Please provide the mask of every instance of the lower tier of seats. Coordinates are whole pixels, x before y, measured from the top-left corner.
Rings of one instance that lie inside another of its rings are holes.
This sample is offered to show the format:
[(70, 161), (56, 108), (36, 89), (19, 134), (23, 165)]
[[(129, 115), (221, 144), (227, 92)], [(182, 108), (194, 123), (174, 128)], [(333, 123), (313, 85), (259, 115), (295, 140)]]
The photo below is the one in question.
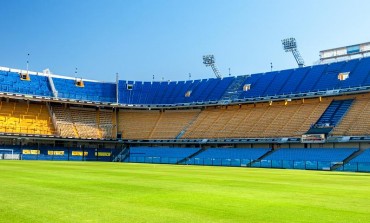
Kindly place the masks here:
[[(297, 169), (324, 170), (331, 170), (333, 166), (340, 164), (345, 164), (336, 170), (349, 171), (357, 171), (370, 172), (370, 149), (366, 150), (356, 157), (348, 162), (342, 163), (353, 154), (359, 151), (359, 149), (353, 148), (282, 148), (273, 150), (268, 148), (210, 148), (206, 149), (184, 148), (173, 148), (163, 147), (159, 148), (145, 147), (132, 147), (124, 160), (128, 162), (149, 163), (178, 163), (185, 158), (185, 162), (181, 164), (194, 165), (229, 166), (240, 167), (255, 167), (274, 168)], [(190, 151), (195, 152), (187, 157), (189, 158), (184, 157), (184, 153), (190, 154)]]
[(94, 148), (60, 147), (13, 146), (0, 146), (0, 159), (44, 160), (57, 161), (117, 161), (141, 163), (185, 164), (190, 165), (228, 166), (241, 167), (256, 167), (273, 168), (296, 169), (323, 170), (333, 170), (333, 166), (340, 166), (334, 170), (345, 171), (355, 171), (370, 172), (370, 149), (364, 150), (360, 150), (356, 148), (281, 148), (277, 149), (265, 148), (206, 148), (162, 147), (149, 147), (145, 146), (135, 147), (128, 147), (121, 149), (108, 149), (104, 148), (98, 149)]

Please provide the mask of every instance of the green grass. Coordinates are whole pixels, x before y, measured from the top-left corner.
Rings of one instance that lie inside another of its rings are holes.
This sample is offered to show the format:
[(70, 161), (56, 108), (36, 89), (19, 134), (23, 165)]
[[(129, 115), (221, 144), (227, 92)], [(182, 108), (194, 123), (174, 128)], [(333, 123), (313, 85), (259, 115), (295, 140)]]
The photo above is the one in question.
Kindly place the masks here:
[(145, 222), (312, 222), (370, 222), (370, 174), (290, 170), (242, 168), (169, 165), (113, 163), (82, 162), (0, 161), (0, 222)]

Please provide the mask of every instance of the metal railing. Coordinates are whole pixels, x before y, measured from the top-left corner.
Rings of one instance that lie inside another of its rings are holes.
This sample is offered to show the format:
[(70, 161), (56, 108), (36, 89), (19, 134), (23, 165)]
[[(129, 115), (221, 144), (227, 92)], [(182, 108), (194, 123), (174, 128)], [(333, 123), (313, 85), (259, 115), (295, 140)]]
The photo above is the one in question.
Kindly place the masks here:
[[(255, 159), (235, 159), (208, 158), (191, 158), (180, 164), (187, 165), (193, 165), (216, 166), (246, 167), (263, 168), (293, 169), (310, 170), (321, 170), (330, 171), (333, 166), (342, 162), (324, 161), (313, 161), (291, 160), (267, 160), (255, 161)], [(178, 160), (179, 161), (185, 158), (181, 157), (167, 157), (145, 156), (130, 156), (125, 162), (144, 163), (171, 164), (177, 164)], [(363, 172), (370, 172), (370, 162), (351, 162), (342, 165), (342, 166), (335, 170), (338, 171)]]

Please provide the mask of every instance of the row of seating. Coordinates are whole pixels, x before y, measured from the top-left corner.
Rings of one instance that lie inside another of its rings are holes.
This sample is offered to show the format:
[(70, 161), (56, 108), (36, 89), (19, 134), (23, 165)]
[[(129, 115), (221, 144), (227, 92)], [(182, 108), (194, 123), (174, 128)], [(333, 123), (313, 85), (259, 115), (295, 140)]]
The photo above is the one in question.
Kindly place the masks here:
[(361, 136), (370, 134), (370, 119), (369, 121), (370, 113), (370, 99), (369, 95), (361, 95), (363, 96), (358, 96), (347, 113), (343, 118), (337, 127), (335, 127), (332, 134), (336, 136), (347, 136), (345, 135), (354, 136)]
[(171, 110), (119, 110), (117, 118), (113, 110), (91, 109), (63, 106), (52, 106), (56, 126), (55, 128), (45, 103), (0, 102), (0, 132), (45, 135), (59, 135), (63, 137), (80, 138), (99, 138), (110, 139), (116, 137), (116, 124), (118, 120), (118, 131), (124, 139), (182, 139), (243, 138), (298, 137), (307, 132), (314, 123), (329, 123), (336, 126), (331, 134), (337, 136), (361, 136), (370, 134), (370, 122), (367, 117), (369, 117), (370, 95), (362, 94), (349, 99), (342, 97), (334, 97), (296, 100), (281, 102), (249, 104), (220, 107), (208, 107), (203, 110), (197, 109)]
[(0, 92), (7, 92), (21, 94), (43, 96), (51, 97), (52, 93), (47, 77), (43, 76), (35, 75), (30, 75), (30, 80), (21, 79), (20, 74), (15, 72), (3, 71), (0, 70)]
[(353, 101), (353, 99), (348, 99), (346, 100), (334, 100), (328, 107), (317, 122), (316, 123), (317, 126), (336, 126), (346, 113), (351, 105)]
[[(266, 154), (267, 156), (263, 157), (264, 160), (278, 160), (301, 161), (319, 161), (340, 162), (359, 149), (352, 148), (283, 148), (273, 151), (268, 148), (209, 148), (192, 157), (202, 159), (208, 158), (221, 159), (245, 159), (256, 160)], [(130, 150), (130, 157), (138, 156), (143, 157), (169, 157), (186, 158), (200, 150), (197, 148), (184, 148), (154, 147), (132, 147)], [(356, 158), (362, 161), (367, 159)], [(366, 152), (365, 156), (369, 156)], [(370, 160), (366, 161), (370, 162)]]
[(55, 116), (58, 134), (63, 137), (80, 138), (92, 138), (96, 139), (101, 138), (110, 139), (115, 138), (114, 132), (114, 128), (115, 124), (113, 123), (114, 119), (113, 112), (112, 110), (105, 110), (87, 109), (71, 107), (61, 106), (52, 106), (53, 113)]
[[(344, 61), (328, 64), (324, 64), (294, 69), (278, 71), (233, 77), (229, 77), (222, 79), (208, 79), (188, 81), (170, 82), (161, 82), (119, 81), (119, 102), (126, 104), (168, 104), (198, 102), (205, 102), (223, 100), (231, 100), (293, 94), (313, 92), (364, 86), (370, 86), (370, 81), (367, 77), (370, 67), (370, 57), (366, 58)], [(341, 77), (346, 76), (346, 78)]]
[(32, 103), (12, 102), (0, 101), (0, 132), (13, 133), (29, 134), (38, 135), (51, 135), (55, 133), (51, 118), (49, 114), (46, 104)]
[(230, 84), (234, 81), (235, 77), (228, 77), (221, 79), (208, 79), (172, 82), (161, 82), (119, 81), (119, 88), (120, 95), (119, 99), (120, 103), (131, 104), (172, 104), (196, 102), (211, 101), (216, 101), (220, 99)]
[(53, 78), (54, 85), (58, 93), (58, 97), (63, 98), (71, 99), (88, 101), (107, 102), (116, 102), (116, 84), (112, 83), (97, 82), (87, 81), (83, 81), (83, 84), (80, 86), (76, 84), (76, 80), (70, 79), (57, 78)]
[(162, 112), (155, 110), (146, 111), (134, 110), (119, 110), (119, 120), (118, 131), (122, 133), (122, 138), (129, 139), (173, 139), (177, 138), (183, 129), (190, 125), (193, 120), (198, 116), (201, 111), (198, 109), (193, 109), (189, 110), (166, 110)]
[[(118, 82), (118, 102), (122, 104), (144, 104), (148, 105), (167, 104), (178, 104), (202, 102), (212, 102), (222, 100), (233, 100), (282, 95), (304, 93), (366, 86), (370, 86), (370, 78), (367, 77), (370, 70), (370, 57), (364, 58), (293, 69), (233, 77), (227, 77), (222, 79), (214, 78), (198, 80), (182, 81), (164, 81), (160, 82), (124, 81), (122, 80)], [(110, 103), (117, 102), (117, 87), (116, 83), (109, 83), (89, 81), (86, 80), (82, 81), (72, 78), (53, 77), (52, 80), (60, 98), (89, 101), (104, 102)], [(0, 71), (0, 91), (6, 92), (45, 96), (53, 96), (47, 76), (35, 75), (30, 75), (30, 80), (21, 80), (19, 73), (7, 71)]]
[(238, 106), (230, 106), (225, 109), (205, 109), (194, 122), (186, 131), (182, 138), (250, 138), (273, 137), (299, 137), (307, 131), (310, 127), (320, 116), (325, 110), (330, 103), (331, 99), (324, 99), (320, 102), (318, 99), (314, 100), (299, 100), (288, 103), (282, 102), (270, 104), (268, 103), (250, 104)]
[[(244, 166), (301, 169), (322, 169), (329, 170), (338, 164), (340, 164), (352, 155), (360, 151), (356, 148), (283, 148), (272, 150), (268, 148), (210, 148), (206, 149), (192, 148), (147, 147), (131, 147), (128, 159), (124, 161), (133, 162), (160, 163), (178, 163), (200, 165)], [(360, 171), (370, 171), (370, 149), (367, 149), (349, 162), (344, 164), (339, 170)]]
[(281, 148), (276, 151), (263, 159), (270, 160), (284, 160), (307, 161), (321, 161), (338, 162), (342, 161), (354, 152), (358, 150), (353, 148), (316, 148), (312, 149), (304, 148)]
[(202, 111), (196, 110), (176, 110), (174, 113), (169, 110), (162, 111), (156, 110), (147, 111), (129, 110), (121, 110), (119, 114), (119, 126), (118, 131), (121, 132), (124, 139), (172, 139), (179, 138), (183, 139), (222, 138), (244, 138), (299, 137), (304, 134), (313, 126), (320, 125), (324, 126), (327, 124), (335, 127), (334, 131), (329, 134), (341, 136), (361, 136), (370, 134), (370, 122), (367, 117), (369, 117), (370, 95), (365, 94), (354, 96), (331, 97), (325, 98), (294, 100), (287, 102), (262, 103), (220, 107), (214, 107), (206, 108)]

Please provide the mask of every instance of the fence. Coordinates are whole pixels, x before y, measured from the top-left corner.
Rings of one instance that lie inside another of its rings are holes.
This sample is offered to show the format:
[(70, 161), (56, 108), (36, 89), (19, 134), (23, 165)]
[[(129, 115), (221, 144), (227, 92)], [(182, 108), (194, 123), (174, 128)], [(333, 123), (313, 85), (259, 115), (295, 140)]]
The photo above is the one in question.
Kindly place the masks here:
[[(251, 159), (237, 159), (205, 158), (192, 158), (180, 163), (186, 165), (194, 165), (217, 166), (247, 167), (266, 168), (295, 169), (310, 170), (330, 170), (334, 165), (341, 164), (341, 162), (323, 161), (309, 161), (287, 160), (264, 160), (258, 161)], [(142, 156), (138, 157), (132, 156), (125, 160), (128, 162), (141, 163), (175, 164), (177, 163), (184, 158), (170, 157), (146, 157)], [(370, 172), (370, 162), (361, 162), (351, 163), (351, 162), (340, 166), (337, 171), (364, 172)]]

